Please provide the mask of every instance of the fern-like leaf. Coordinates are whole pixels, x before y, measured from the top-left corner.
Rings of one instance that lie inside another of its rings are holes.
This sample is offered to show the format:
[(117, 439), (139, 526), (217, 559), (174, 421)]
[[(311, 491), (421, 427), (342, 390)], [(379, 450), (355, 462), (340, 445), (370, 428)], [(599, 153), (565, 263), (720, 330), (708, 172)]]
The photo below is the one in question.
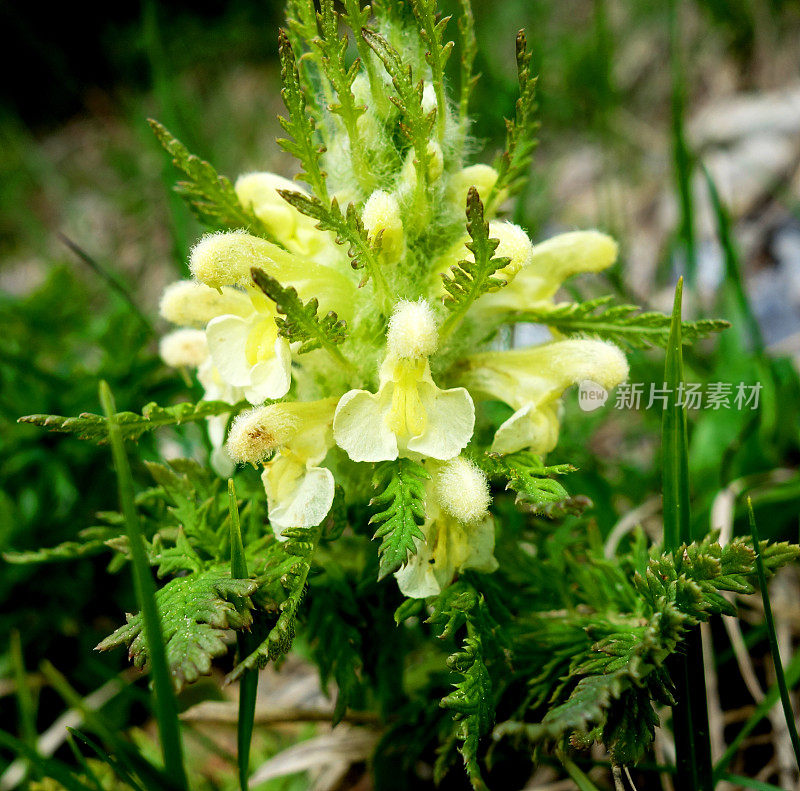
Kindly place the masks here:
[[(637, 306), (612, 304), (613, 297), (606, 296), (580, 303), (562, 303), (550, 306), (541, 306), (507, 315), (507, 320), (511, 322), (523, 321), (544, 324), (565, 335), (590, 335), (634, 348), (667, 347), (671, 320), (670, 316), (654, 311), (641, 312)], [(689, 345), (713, 333), (718, 332), (730, 326), (726, 320), (703, 319), (696, 321), (686, 321), (682, 323), (682, 340), (684, 345)]]
[(176, 189), (200, 222), (212, 230), (236, 230), (243, 229), (282, 247), (282, 245), (264, 223), (249, 208), (242, 205), (229, 179), (217, 173), (211, 164), (190, 153), (186, 147), (160, 123), (152, 119), (148, 122), (163, 148), (173, 157), (173, 164), (187, 176), (188, 180), (179, 182)]
[[(231, 579), (228, 573), (216, 568), (174, 579), (157, 591), (156, 596), (170, 671), (176, 690), (210, 672), (212, 658), (226, 653), (227, 649), (224, 639), (227, 630), (248, 628), (252, 622), (250, 597), (258, 588), (254, 580)], [(99, 644), (96, 649), (104, 651), (123, 645), (127, 646), (131, 660), (137, 668), (143, 668), (149, 657), (140, 614), (128, 615), (128, 622)]]
[[(119, 412), (115, 417), (124, 440), (137, 440), (145, 433), (167, 425), (177, 425), (188, 422), (194, 422), (213, 416), (238, 413), (246, 404), (233, 405), (222, 401), (201, 401), (197, 403), (184, 402), (168, 407), (162, 407), (155, 403), (150, 403), (144, 407), (141, 414), (130, 412)], [(17, 422), (34, 424), (55, 432), (73, 434), (79, 438), (102, 444), (107, 443), (107, 419), (103, 416), (91, 413), (83, 413), (76, 417), (38, 414), (21, 417)]]
[(561, 512), (574, 510), (581, 503), (575, 498), (571, 498), (568, 492), (560, 482), (549, 476), (562, 475), (576, 470), (569, 464), (545, 466), (539, 456), (524, 451), (503, 455), (488, 453), (472, 453), (471, 458), (486, 474), (490, 480), (505, 480), (506, 488), (517, 492), (517, 503), (522, 503), (532, 512), (553, 517)]
[(536, 143), (535, 135), (538, 125), (534, 115), (536, 108), (536, 78), (531, 75), (531, 54), (528, 50), (525, 32), (520, 30), (516, 39), (516, 58), (520, 90), (514, 120), (506, 120), (506, 146), (504, 152), (495, 163), (495, 167), (498, 172), (498, 179), (488, 199), (489, 206), (493, 206), (502, 190), (508, 190), (508, 194), (513, 194), (521, 188), (527, 177), (527, 173)]
[(405, 565), (410, 555), (417, 554), (415, 539), (424, 540), (424, 535), (420, 527), (425, 518), (425, 481), (430, 477), (425, 468), (409, 459), (399, 459), (395, 461), (385, 462), (376, 468), (372, 484), (381, 492), (374, 496), (370, 504), (384, 509), (370, 517), (370, 524), (378, 525), (374, 537), (382, 539), (379, 549), (380, 560), (379, 579)]
[(304, 304), (293, 287), (285, 287), (262, 270), (254, 268), (250, 272), (254, 282), (276, 305), (278, 312), (283, 315), (275, 318), (281, 335), (291, 342), (300, 342), (299, 355), (320, 348), (324, 348), (338, 356), (340, 352), (334, 347), (346, 339), (346, 322), (338, 319), (337, 314), (332, 311), (322, 318), (318, 316), (318, 301), (315, 297)]
[(311, 528), (299, 528), (283, 529), (282, 536), (288, 539), (282, 546), (285, 553), (297, 559), (293, 565), (284, 573), (282, 581), (286, 588), (286, 597), (280, 606), (279, 616), (266, 638), (253, 652), (242, 660), (227, 677), (226, 681), (231, 682), (240, 678), (246, 671), (262, 667), (269, 661), (273, 661), (286, 654), (290, 649), (295, 636), (297, 613), (305, 592), (306, 584), (312, 561), (322, 534), (323, 525)]
[(3, 559), (9, 563), (21, 565), (37, 564), (72, 560), (87, 557), (91, 557), (108, 551), (107, 541), (120, 535), (121, 529), (103, 526), (92, 526), (81, 531), (78, 535), (79, 540), (73, 541), (67, 541), (51, 547), (46, 547), (33, 550), (15, 551), (7, 550), (2, 553)]
[(421, 37), (427, 48), (425, 58), (431, 69), (432, 82), (436, 93), (437, 105), (437, 117), (436, 121), (438, 138), (440, 142), (444, 139), (446, 120), (445, 67), (454, 46), (453, 41), (444, 41), (444, 32), (450, 17), (440, 18), (436, 10), (436, 3), (432, 0), (412, 0), (412, 7), (418, 23)]
[[(477, 54), (477, 40), (475, 32), (475, 23), (471, 0), (459, 0), (460, 12), (458, 18), (458, 26), (460, 37), (460, 47), (461, 51), (460, 64), (460, 82), (459, 117), (462, 127), (466, 127), (469, 117), (469, 103), (472, 92), (478, 80), (478, 76), (473, 73), (475, 58)], [(468, 131), (464, 128), (462, 133), (464, 134)]]
[(473, 185), (468, 192), (466, 204), (467, 230), (471, 240), (465, 245), (473, 254), (473, 261), (463, 260), (451, 267), (451, 274), (442, 274), (443, 285), (447, 293), (444, 301), (451, 313), (441, 329), (442, 336), (447, 336), (473, 303), (483, 294), (489, 291), (495, 291), (504, 286), (506, 281), (500, 278), (494, 277), (495, 273), (509, 263), (509, 259), (504, 257), (493, 257), (500, 241), (489, 236), (489, 225), (484, 218), (484, 206), (477, 190)]
[(351, 202), (343, 214), (335, 197), (328, 207), (318, 197), (310, 197), (301, 193), (284, 190), (279, 190), (280, 195), (300, 212), (316, 220), (318, 229), (333, 232), (336, 236), (337, 243), (348, 246), (348, 253), (353, 269), (364, 271), (359, 287), (363, 287), (371, 279), (377, 289), (385, 296), (390, 296), (390, 290), (380, 265), (377, 254), (380, 248), (380, 240), (371, 241), (365, 229), (357, 210)]
[(276, 142), (301, 163), (302, 170), (297, 177), (307, 182), (322, 201), (328, 202), (326, 175), (321, 168), (320, 159), (323, 149), (315, 141), (315, 126), (313, 118), (308, 111), (306, 100), (300, 80), (294, 52), (286, 31), (282, 29), (279, 32), (279, 54), (281, 66), (282, 97), (289, 116), (279, 118), (282, 127), (293, 139), (281, 139)]

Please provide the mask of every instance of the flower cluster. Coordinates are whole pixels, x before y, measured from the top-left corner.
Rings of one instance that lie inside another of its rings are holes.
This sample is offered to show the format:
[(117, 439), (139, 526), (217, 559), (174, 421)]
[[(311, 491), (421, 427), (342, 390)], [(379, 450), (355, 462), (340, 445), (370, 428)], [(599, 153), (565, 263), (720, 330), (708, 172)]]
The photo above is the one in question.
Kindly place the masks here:
[[(570, 232), (535, 245), (521, 227), (496, 216), (514, 183), (510, 165), (466, 164), (468, 122), (433, 77), (434, 57), (412, 56), (412, 73), (428, 76), (419, 86), (409, 82), (394, 61), (412, 33), (390, 18), (378, 32), (363, 30), (358, 38), (364, 69), (338, 75), (324, 36), (308, 56), (339, 100), (336, 106), (304, 93), (296, 55), (287, 36), (281, 39), (287, 131), (296, 138), (283, 144), (300, 157), (312, 193), (273, 173), (250, 173), (237, 179), (234, 191), (242, 208), (258, 221), (259, 232), (231, 229), (206, 235), (191, 251), (192, 280), (169, 285), (161, 301), (161, 316), (179, 328), (162, 339), (161, 354), (169, 365), (195, 369), (208, 399), (249, 402), (253, 408), (239, 414), (228, 429), (223, 417), (213, 419), (210, 432), (215, 470), (228, 476), (237, 462), (262, 467), (271, 524), (278, 537), (284, 529), (319, 525), (332, 506), (335, 486), (369, 474), (365, 465), (410, 458), (425, 470), (424, 513), (415, 547), (395, 574), (406, 596), (423, 597), (437, 593), (465, 568), (493, 571), (494, 531), (487, 478), (462, 454), (476, 435), (476, 422), (489, 424), (482, 403), (499, 400), (514, 411), (495, 431), (488, 450), (501, 454), (525, 450), (544, 455), (557, 444), (562, 393), (573, 384), (588, 378), (610, 389), (628, 377), (625, 355), (613, 344), (595, 339), (554, 337), (551, 342), (525, 349), (500, 348), (501, 329), (527, 309), (551, 305), (563, 281), (574, 274), (602, 271), (616, 260), (617, 245), (599, 231)], [(312, 135), (321, 137), (322, 146), (306, 146)], [(390, 81), (398, 95), (386, 102)]]

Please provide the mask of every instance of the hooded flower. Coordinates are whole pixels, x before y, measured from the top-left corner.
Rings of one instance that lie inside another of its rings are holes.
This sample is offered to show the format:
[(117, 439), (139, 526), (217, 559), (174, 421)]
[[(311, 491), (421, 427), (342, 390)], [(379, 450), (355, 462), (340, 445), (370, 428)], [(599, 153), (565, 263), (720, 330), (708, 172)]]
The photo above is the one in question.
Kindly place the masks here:
[(320, 464), (333, 444), (331, 429), (336, 398), (329, 398), (311, 402), (286, 402), (253, 409), (238, 416), (231, 429), (227, 445), (229, 453), (236, 461), (264, 465), (262, 479), (267, 495), (269, 518), (279, 537), (282, 530), (289, 527), (310, 527), (319, 524), (329, 511), (334, 498), (334, 479), (332, 473)]
[(484, 477), (472, 464), (460, 457), (432, 469), (432, 476), (426, 488), (426, 519), (422, 529), (424, 540), (414, 539), (417, 550), (405, 566), (395, 573), (401, 592), (409, 598), (425, 598), (439, 594), (460, 571), (470, 569), (486, 573), (492, 573), (499, 566), (493, 554), (495, 541), (494, 522), (487, 510), (489, 501), (488, 486)]
[(560, 398), (566, 388), (583, 380), (591, 380), (610, 390), (628, 377), (628, 366), (624, 354), (613, 344), (599, 340), (570, 339), (552, 342), (525, 349), (506, 351), (494, 351), (471, 355), (464, 360), (459, 380), (472, 390), (504, 402), (515, 409), (515, 413), (498, 428), (491, 448), (492, 452), (509, 453), (528, 448), (537, 453), (546, 453), (554, 448), (558, 438)]
[(378, 393), (372, 393), (366, 390), (352, 390), (344, 394), (338, 404), (334, 420), (334, 435), (336, 442), (355, 461), (376, 461), (396, 459), (399, 455), (416, 454), (442, 460), (453, 458), (468, 444), (474, 425), (474, 406), (469, 393), (463, 388), (441, 390), (432, 379), (428, 358), (436, 349), (437, 337), (434, 315), (427, 302), (421, 300), (417, 302), (400, 302), (391, 319), (387, 339), (388, 353), (380, 369)]

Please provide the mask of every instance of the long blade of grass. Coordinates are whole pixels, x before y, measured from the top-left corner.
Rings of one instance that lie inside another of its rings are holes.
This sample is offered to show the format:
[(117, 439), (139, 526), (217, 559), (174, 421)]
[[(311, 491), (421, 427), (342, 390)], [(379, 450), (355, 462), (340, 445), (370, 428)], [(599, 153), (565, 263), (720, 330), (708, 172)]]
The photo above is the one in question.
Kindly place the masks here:
[[(246, 791), (248, 786), (250, 750), (254, 725), (258, 680), (258, 670), (249, 670), (244, 673), (240, 681), (239, 692), (239, 705), (237, 729), (238, 768), (241, 791)], [(248, 578), (248, 573), (242, 538), (237, 498), (233, 479), (228, 479), (230, 521), (231, 571), (232, 578)], [(247, 657), (256, 647), (251, 634), (240, 630), (237, 637), (239, 657)]]
[(766, 575), (760, 545), (760, 539), (751, 501), (748, 496), (747, 501), (749, 522), (754, 545), (759, 583), (762, 597), (770, 647), (776, 676), (776, 681), (787, 726), (798, 769), (800, 769), (800, 742), (781, 658), (777, 638), (767, 586)]
[(754, 789), (756, 791), (786, 791), (779, 787), (765, 782), (737, 775), (726, 775), (722, 780), (742, 786), (744, 788)]
[(668, 0), (668, 24), (670, 48), (670, 59), (672, 75), (671, 100), (671, 118), (673, 163), (680, 208), (680, 220), (678, 235), (681, 251), (685, 259), (686, 272), (688, 281), (693, 284), (697, 267), (697, 252), (694, 222), (694, 202), (691, 183), (692, 158), (686, 137), (684, 121), (685, 111), (685, 83), (682, 60), (679, 48), (681, 39), (678, 8), (679, 0)]
[[(678, 398), (679, 385), (684, 382), (681, 329), (681, 311), (683, 282), (682, 277), (677, 283), (669, 338), (666, 354), (664, 381), (670, 395), (663, 417), (662, 438), (664, 549), (676, 553), (681, 543), (691, 543), (691, 530), (688, 473), (688, 451), (686, 413)], [(676, 788), (688, 791), (713, 791), (713, 779), (703, 659), (699, 627), (694, 627), (684, 641), (684, 653), (672, 656), (669, 669), (676, 689), (673, 711), (673, 728), (676, 747)]]
[(599, 789), (577, 765), (565, 756), (561, 756), (560, 759), (565, 770), (580, 791), (599, 791)]
[[(740, 320), (744, 323), (751, 338), (754, 350), (759, 357), (764, 355), (765, 345), (760, 326), (754, 314), (745, 290), (741, 264), (736, 243), (733, 237), (731, 222), (728, 212), (721, 199), (715, 183), (706, 167), (702, 164), (702, 169), (709, 193), (717, 227), (717, 235), (722, 248), (725, 265), (727, 287), (732, 290)], [(736, 324), (736, 317), (731, 317)]]
[(131, 555), (137, 600), (143, 617), (145, 637), (147, 642), (154, 693), (154, 706), (166, 772), (179, 788), (187, 788), (187, 780), (184, 766), (177, 707), (166, 657), (166, 652), (155, 595), (155, 586), (151, 573), (134, 499), (134, 484), (119, 426), (116, 420), (116, 407), (112, 393), (107, 383), (103, 380), (100, 384), (100, 399), (108, 421), (108, 432), (118, 484), (121, 509), (124, 517)]

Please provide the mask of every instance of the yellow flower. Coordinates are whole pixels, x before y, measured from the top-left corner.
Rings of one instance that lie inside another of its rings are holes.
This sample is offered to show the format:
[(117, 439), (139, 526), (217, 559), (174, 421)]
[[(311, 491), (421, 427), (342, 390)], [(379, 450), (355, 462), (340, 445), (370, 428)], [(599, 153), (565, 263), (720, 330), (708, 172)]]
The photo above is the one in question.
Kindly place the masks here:
[(279, 538), (283, 529), (290, 527), (308, 527), (318, 525), (330, 510), (334, 495), (334, 479), (330, 470), (320, 465), (333, 443), (331, 428), (337, 398), (329, 398), (311, 402), (288, 402), (261, 407), (241, 414), (234, 422), (228, 438), (228, 451), (236, 461), (265, 464), (262, 479), (266, 490), (270, 522)]
[(558, 439), (560, 398), (566, 388), (583, 380), (592, 380), (608, 390), (625, 381), (628, 375), (628, 365), (624, 355), (615, 345), (603, 341), (583, 339), (567, 339), (548, 343), (521, 350), (483, 352), (465, 357), (458, 380), (472, 390), (504, 402), (515, 410), (514, 414), (500, 426), (495, 435), (491, 450), (500, 453), (509, 453), (528, 448), (537, 453), (546, 453), (554, 448)]
[(417, 302), (402, 302), (397, 305), (389, 325), (387, 344), (389, 352), (380, 369), (378, 392), (374, 394), (366, 390), (352, 390), (344, 394), (338, 404), (334, 420), (334, 436), (337, 444), (355, 461), (376, 461), (396, 459), (399, 455), (417, 454), (445, 461), (458, 455), (471, 439), (474, 423), (474, 406), (469, 394), (465, 388), (442, 390), (433, 382), (427, 357), (436, 349), (437, 335), (434, 317), (429, 304), (421, 300)]
[(460, 521), (446, 506), (457, 494), (452, 491), (443, 503), (435, 474), (427, 487), (426, 502), (426, 519), (422, 529), (424, 540), (415, 539), (417, 550), (405, 566), (395, 573), (399, 588), (404, 595), (411, 598), (425, 598), (439, 594), (453, 579), (458, 572), (469, 569), (486, 573), (494, 572), (499, 565), (493, 555), (495, 538), (493, 518), (484, 511), (489, 497), (484, 502), (483, 515), (468, 522)]

